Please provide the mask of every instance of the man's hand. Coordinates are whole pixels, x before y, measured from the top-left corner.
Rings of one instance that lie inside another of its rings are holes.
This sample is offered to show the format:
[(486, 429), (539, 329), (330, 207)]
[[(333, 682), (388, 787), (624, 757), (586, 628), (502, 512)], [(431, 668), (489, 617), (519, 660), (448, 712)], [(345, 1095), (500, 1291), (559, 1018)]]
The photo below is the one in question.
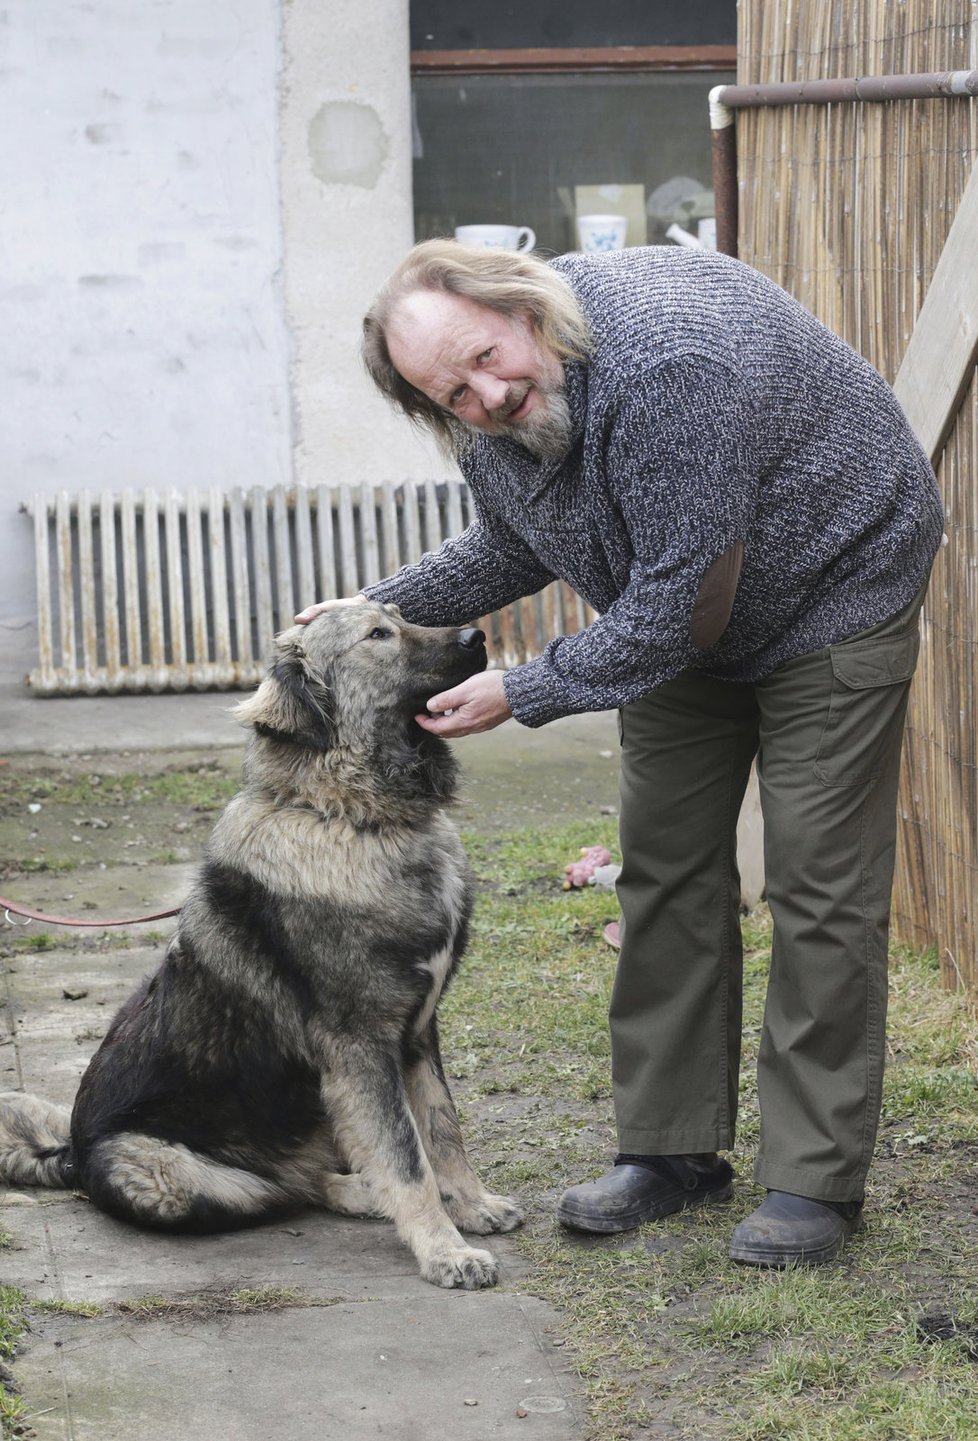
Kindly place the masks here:
[(361, 592), (352, 597), (327, 600), (309, 606), (294, 616), (296, 624), (308, 624), (320, 614), (326, 611), (366, 602), (366, 597)]
[(444, 737), (459, 737), (489, 730), (501, 724), (512, 715), (504, 690), (503, 680), (505, 671), (496, 670), (481, 672), (449, 690), (432, 697), (427, 703), (428, 714), (415, 715), (416, 722), (428, 732)]

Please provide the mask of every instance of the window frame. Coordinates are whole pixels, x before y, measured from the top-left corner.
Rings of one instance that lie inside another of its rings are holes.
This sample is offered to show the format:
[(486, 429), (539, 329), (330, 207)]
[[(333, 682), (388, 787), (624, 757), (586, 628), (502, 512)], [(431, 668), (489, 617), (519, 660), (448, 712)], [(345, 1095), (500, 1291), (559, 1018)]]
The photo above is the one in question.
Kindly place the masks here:
[(443, 50), (412, 50), (410, 58), (411, 75), (458, 74), (553, 73), (583, 71), (633, 72), (642, 71), (737, 71), (737, 49), (735, 45), (691, 45), (687, 46), (628, 46), (612, 47)]

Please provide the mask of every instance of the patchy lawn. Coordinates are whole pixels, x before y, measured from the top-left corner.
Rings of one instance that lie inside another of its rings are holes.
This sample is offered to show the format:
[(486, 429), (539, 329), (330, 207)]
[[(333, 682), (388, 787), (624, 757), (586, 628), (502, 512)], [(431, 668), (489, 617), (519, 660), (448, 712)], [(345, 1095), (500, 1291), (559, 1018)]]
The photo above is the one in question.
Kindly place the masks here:
[[(877, 1159), (870, 1178), (866, 1226), (835, 1264), (817, 1270), (771, 1273), (733, 1266), (725, 1252), (730, 1231), (761, 1197), (749, 1178), (758, 1125), (753, 1072), (769, 955), (769, 918), (762, 909), (744, 919), (747, 983), (743, 1085), (734, 1200), (612, 1238), (574, 1237), (553, 1223), (554, 1202), (564, 1186), (601, 1172), (615, 1152), (606, 1012), (615, 961), (600, 932), (617, 911), (613, 892), (560, 890), (564, 866), (586, 844), (616, 845), (616, 820), (604, 814), (570, 825), (517, 829), (498, 814), (490, 827), (477, 807), (481, 829), (465, 836), (481, 882), (471, 952), (442, 1009), (445, 1058), (475, 1161), (491, 1188), (518, 1192), (529, 1215), (519, 1239), (532, 1271), (529, 1287), (553, 1302), (562, 1320), (552, 1339), (583, 1379), (593, 1441), (789, 1441), (971, 1441), (978, 1409), (978, 1025), (967, 999), (941, 991), (935, 959), (894, 951), (891, 982), (890, 1057)], [(205, 760), (99, 758), (98, 767), (19, 765), (5, 776), (0, 803), (0, 870), (30, 905), (29, 871), (72, 870), (80, 895), (105, 867), (196, 859), (220, 805), (237, 786), (238, 754)], [(30, 1436), (23, 1406), (4, 1373), (31, 1304), (21, 1293), (0, 1286), (0, 1416), (5, 1436)], [(2, 953), (49, 944), (37, 929), (3, 937)], [(115, 933), (72, 941), (79, 948), (107, 951), (132, 939)], [(140, 944), (160, 938), (141, 929)], [(233, 1305), (255, 1304), (241, 1293)]]
[(606, 1010), (616, 956), (601, 940), (602, 925), (617, 914), (612, 892), (560, 890), (563, 866), (583, 844), (615, 844), (613, 819), (604, 825), (515, 832), (496, 838), (466, 837), (481, 879), (481, 895), (470, 957), (443, 1010), (446, 1061), (477, 1163), (492, 1188), (519, 1192), (529, 1214), (520, 1242), (536, 1273), (533, 1288), (559, 1308), (563, 1327), (556, 1338), (583, 1380), (594, 1441), (687, 1437), (705, 1441), (960, 1441), (974, 1437), (978, 1401), (978, 1025), (966, 999), (941, 991), (935, 958), (895, 949), (892, 960), (889, 1059), (880, 1141), (868, 1191), (865, 1226), (835, 1264), (780, 1274), (735, 1266), (727, 1257), (728, 1234), (763, 1194), (749, 1178), (759, 1125), (753, 1072), (769, 961), (770, 919), (763, 907), (743, 920), (747, 982), (744, 1065), (734, 1199), (612, 1238), (575, 1236), (554, 1224), (553, 1205), (563, 1186), (600, 1173), (615, 1152)]

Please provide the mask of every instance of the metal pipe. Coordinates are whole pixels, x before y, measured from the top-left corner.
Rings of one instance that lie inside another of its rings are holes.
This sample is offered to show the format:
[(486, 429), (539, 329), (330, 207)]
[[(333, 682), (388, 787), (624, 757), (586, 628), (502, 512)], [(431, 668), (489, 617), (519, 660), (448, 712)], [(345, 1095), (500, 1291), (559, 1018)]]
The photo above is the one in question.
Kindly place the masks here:
[(856, 100), (878, 102), (900, 99), (922, 99), (978, 95), (978, 70), (861, 77), (844, 79), (791, 82), (763, 85), (716, 87), (715, 92), (719, 103), (731, 109), (809, 103), (838, 103)]
[(709, 96), (711, 125), (712, 159), (716, 225), (716, 247), (719, 252), (736, 257), (738, 253), (738, 200), (736, 132), (733, 109), (723, 104), (719, 98), (728, 87), (718, 86), (711, 90)]
[(736, 257), (738, 250), (737, 167), (734, 113), (736, 109), (805, 104), (828, 104), (858, 101), (880, 103), (895, 100), (970, 97), (978, 96), (978, 70), (970, 70), (779, 83), (745, 86), (720, 86), (712, 88), (709, 97), (713, 151), (713, 180), (716, 203), (717, 250)]

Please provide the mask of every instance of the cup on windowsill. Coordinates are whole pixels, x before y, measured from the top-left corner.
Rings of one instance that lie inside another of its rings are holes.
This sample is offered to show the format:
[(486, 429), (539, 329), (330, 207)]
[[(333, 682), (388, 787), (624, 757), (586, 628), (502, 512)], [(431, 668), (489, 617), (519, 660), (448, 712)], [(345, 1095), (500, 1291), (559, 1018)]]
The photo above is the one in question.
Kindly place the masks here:
[(622, 215), (606, 214), (591, 214), (577, 216), (577, 229), (581, 251), (596, 253), (624, 249), (627, 230), (627, 217)]
[(456, 227), (454, 233), (456, 240), (465, 245), (479, 248), (494, 247), (517, 251), (527, 251), (532, 250), (536, 242), (535, 230), (528, 226), (476, 224)]

